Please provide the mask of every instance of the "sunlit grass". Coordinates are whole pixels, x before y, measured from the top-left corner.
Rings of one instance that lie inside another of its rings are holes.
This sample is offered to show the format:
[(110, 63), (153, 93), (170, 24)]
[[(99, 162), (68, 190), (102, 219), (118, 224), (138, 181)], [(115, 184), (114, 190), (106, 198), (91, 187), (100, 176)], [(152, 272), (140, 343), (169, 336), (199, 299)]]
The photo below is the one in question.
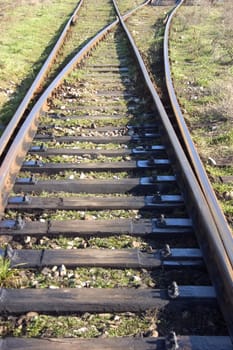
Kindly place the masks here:
[(230, 14), (232, 7), (232, 1), (226, 1), (216, 6), (183, 6), (178, 12), (173, 21), (170, 39), (170, 56), (174, 85), (178, 98), (199, 153), (203, 159), (218, 197), (221, 201), (221, 205), (230, 222), (232, 221), (231, 201), (226, 201), (224, 193), (230, 190), (231, 185), (226, 185), (219, 182), (219, 176), (232, 175), (232, 167), (212, 167), (207, 165), (208, 156), (214, 159), (216, 163), (231, 164), (233, 145), (232, 111), (233, 105), (232, 93), (233, 89), (230, 59), (232, 48), (233, 27)]
[[(34, 2), (26, 2), (21, 6), (12, 6), (12, 3), (4, 12), (3, 20), (1, 24), (0, 57), (0, 107), (1, 115), (0, 122), (7, 123), (14, 113), (17, 107), (36, 76), (39, 70), (51, 51), (59, 35), (79, 2), (73, 0), (66, 2), (59, 0), (52, 0), (45, 3), (40, 1)], [(60, 71), (62, 66), (94, 35), (104, 26), (114, 19), (114, 13), (112, 5), (106, 0), (102, 1), (91, 1), (87, 3), (81, 11), (81, 17), (75, 26), (73, 26), (72, 37), (66, 43), (62, 50), (51, 73), (51, 77), (55, 75)], [(96, 13), (98, 13), (98, 21), (96, 21)]]

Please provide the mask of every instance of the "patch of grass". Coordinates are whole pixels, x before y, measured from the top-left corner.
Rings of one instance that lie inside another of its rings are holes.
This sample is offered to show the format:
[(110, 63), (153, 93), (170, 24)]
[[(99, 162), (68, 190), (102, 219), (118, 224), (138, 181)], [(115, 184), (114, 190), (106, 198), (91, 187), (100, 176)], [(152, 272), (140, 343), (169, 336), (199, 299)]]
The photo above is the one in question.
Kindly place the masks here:
[(232, 188), (233, 183), (223, 183), (219, 181), (219, 177), (222, 176), (231, 176), (233, 173), (233, 166), (225, 167), (221, 168), (217, 167), (213, 167), (207, 164), (206, 168), (209, 175), (212, 180), (213, 187), (220, 202), (221, 206), (229, 221), (229, 222), (233, 224), (232, 220), (233, 214), (233, 207)]
[(122, 0), (118, 0), (117, 3), (118, 6), (121, 13), (122, 14), (124, 14), (130, 10), (134, 9), (136, 7), (142, 3), (144, 2), (140, 0), (126, 0), (128, 1)]
[[(219, 4), (199, 6), (182, 6), (175, 17), (173, 22), (170, 40), (170, 53), (172, 73), (176, 92), (181, 106), (199, 153), (203, 159), (207, 160), (208, 157), (212, 157), (217, 162), (231, 164), (233, 145), (233, 137), (232, 116), (233, 100), (232, 96), (233, 89), (231, 65), (232, 60), (231, 53), (232, 47), (231, 43), (233, 36), (233, 27), (230, 13), (233, 11), (233, 3), (227, 0)], [(206, 168), (209, 173), (214, 187), (217, 192), (218, 198), (222, 200), (222, 206), (230, 224), (233, 222), (233, 218), (229, 203), (224, 201), (224, 193), (225, 189), (224, 185), (215, 182), (217, 172), (219, 177), (229, 171), (223, 168), (213, 168), (206, 166)]]
[(163, 67), (161, 63), (163, 58), (163, 40), (165, 25), (165, 19), (167, 15), (171, 8), (171, 6), (147, 6), (138, 12), (137, 12), (127, 20), (127, 24), (144, 60), (147, 67), (151, 73), (151, 77), (154, 83), (161, 98), (165, 97), (164, 92), (164, 71)]
[(12, 276), (12, 272), (10, 268), (10, 261), (1, 257), (0, 258), (0, 283), (1, 287), (8, 278)]
[[(42, 158), (43, 163), (63, 163), (61, 164), (70, 163), (80, 164), (87, 163), (93, 163), (99, 162), (97, 163), (114, 162), (119, 162), (124, 160), (124, 157), (120, 156), (116, 157), (112, 157), (104, 156), (100, 154), (99, 155), (90, 157), (86, 155), (78, 156), (73, 156), (65, 155), (59, 156), (61, 155), (55, 156), (49, 156), (45, 158), (39, 157), (36, 155), (31, 154), (26, 156), (26, 161), (41, 159)], [(126, 159), (129, 160), (131, 159)]]
[[(76, 5), (76, 1), (72, 1), (65, 3), (59, 0), (53, 0), (45, 5), (39, 1), (33, 5), (29, 3), (19, 6), (16, 1), (16, 5), (6, 10), (1, 25), (0, 62), (4, 62), (4, 69), (1, 69), (0, 76), (0, 84), (1, 88), (0, 95), (0, 107), (3, 106), (2, 116), (3, 120), (11, 114), (17, 104), (22, 98), (37, 72), (42, 63), (46, 58), (52, 46), (57, 34), (65, 24), (70, 14), (74, 9)], [(9, 98), (11, 103), (5, 105)], [(41, 29), (47, 27), (46, 31)], [(49, 21), (50, 25), (46, 26)], [(20, 89), (17, 88), (20, 84)]]
[[(1, 27), (0, 58), (0, 65), (2, 68), (0, 74), (0, 96), (1, 122), (7, 123), (13, 114), (52, 48), (72, 12), (77, 5), (77, 1), (72, 0), (68, 2), (58, 0), (46, 1), (24, 2), (24, 6), (18, 6), (22, 1), (18, 2), (4, 11), (4, 20)], [(72, 32), (69, 33), (70, 36), (61, 50), (54, 66), (49, 75), (50, 81), (61, 69), (77, 52), (84, 44), (104, 26), (115, 18), (113, 7), (107, 0), (101, 1), (90, 0), (81, 10), (79, 20), (72, 28)], [(81, 78), (80, 72), (76, 70), (76, 77)], [(98, 12), (98, 21), (96, 18)]]
[(220, 145), (222, 144), (226, 146), (233, 146), (233, 127), (231, 131), (230, 129), (229, 131), (224, 133), (224, 134), (217, 135), (213, 137), (212, 138), (210, 144), (213, 145)]
[[(71, 210), (56, 210), (53, 212), (48, 211), (42, 214), (38, 219), (47, 220), (56, 220), (60, 221), (65, 220), (100, 220), (107, 219), (105, 220), (116, 219), (136, 219), (140, 217), (139, 210), (109, 210), (91, 211), (85, 210), (87, 211)], [(7, 217), (15, 217), (15, 213), (8, 210)], [(34, 213), (32, 214), (27, 214), (27, 218), (34, 217)], [(153, 216), (153, 213), (149, 214)]]
[(0, 287), (2, 288), (6, 287), (5, 288), (17, 287), (20, 286), (20, 278), (19, 273), (17, 269), (11, 268), (11, 265), (10, 260), (2, 257), (0, 257)]
[(44, 269), (40, 272), (32, 273), (34, 272), (28, 272), (28, 280), (24, 279), (24, 287), (35, 287), (36, 282), (36, 288), (84, 288), (120, 288), (125, 287), (132, 288), (154, 286), (155, 284), (148, 272), (144, 270), (142, 271), (130, 269), (124, 269), (122, 270), (118, 269), (96, 268), (77, 268), (73, 270), (67, 269), (67, 275), (60, 277), (57, 270), (53, 271), (49, 270), (44, 273)]
[(93, 237), (89, 239), (84, 239), (80, 237), (74, 237), (73, 239), (61, 236), (55, 238), (43, 237), (36, 242), (32, 244), (32, 249), (45, 249), (43, 248), (52, 249), (50, 248), (57, 249), (61, 248), (64, 249), (83, 249), (88, 247), (91, 248), (100, 248), (115, 249), (132, 248), (147, 249), (148, 243), (144, 241), (139, 237), (134, 237), (126, 235), (121, 235), (119, 240), (119, 236), (112, 236), (103, 238), (97, 237)]
[(67, 316), (60, 316), (56, 317), (43, 315), (36, 315), (32, 316), (28, 315), (23, 315), (15, 320), (6, 320), (1, 322), (2, 336), (16, 336), (39, 337), (45, 338), (54, 337), (68, 337), (87, 338), (103, 336), (107, 337), (122, 336), (135, 336), (138, 332), (142, 334), (148, 332), (148, 330), (155, 327), (156, 311), (150, 314), (135, 314), (131, 313), (115, 314), (97, 314), (97, 315), (86, 313), (81, 316), (77, 315)]
[[(112, 179), (113, 180), (127, 178), (131, 177), (130, 172), (96, 172), (92, 171), (84, 173), (85, 172), (70, 171), (66, 171), (58, 174), (50, 175), (44, 173), (40, 174), (36, 174), (36, 178), (39, 180), (70, 180), (87, 179), (91, 179), (108, 180)], [(30, 179), (30, 172), (21, 172), (19, 178), (29, 177)], [(134, 171), (134, 177), (137, 176)]]

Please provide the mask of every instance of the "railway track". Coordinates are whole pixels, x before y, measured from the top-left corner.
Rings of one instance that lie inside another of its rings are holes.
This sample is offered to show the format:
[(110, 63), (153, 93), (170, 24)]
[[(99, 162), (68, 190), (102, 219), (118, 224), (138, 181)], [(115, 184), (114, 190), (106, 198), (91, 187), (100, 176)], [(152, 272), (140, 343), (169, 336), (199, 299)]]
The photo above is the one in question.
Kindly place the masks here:
[[(2, 257), (11, 264), (15, 276), (6, 280), (1, 291), (0, 307), (3, 323), (8, 330), (0, 343), (0, 349), (90, 349), (120, 349), (124, 347), (131, 349), (231, 349), (232, 323), (232, 273), (231, 262), (207, 202), (164, 109), (123, 21), (116, 20), (88, 43), (71, 61), (45, 91), (15, 134), (13, 139), (9, 132), (4, 145), (8, 147), (1, 168), (1, 213), (0, 233), (3, 242), (8, 243), (1, 251)], [(71, 330), (60, 338), (45, 338), (51, 324), (62, 323), (60, 317), (68, 314), (76, 323), (66, 318)], [(108, 337), (112, 329), (119, 329), (126, 317), (125, 329), (131, 323), (137, 323), (138, 317), (147, 319), (147, 324), (141, 330), (125, 332), (123, 337)], [(27, 337), (33, 324), (39, 323), (43, 314), (53, 316), (51, 323), (40, 330), (36, 337), (42, 335), (41, 339)], [(100, 314), (109, 328), (91, 323), (96, 314)], [(87, 339), (75, 339), (86, 332), (94, 337)], [(80, 326), (77, 320), (90, 320), (90, 325)], [(218, 307), (218, 303), (225, 318), (228, 332)], [(17, 337), (11, 337), (18, 326)]]

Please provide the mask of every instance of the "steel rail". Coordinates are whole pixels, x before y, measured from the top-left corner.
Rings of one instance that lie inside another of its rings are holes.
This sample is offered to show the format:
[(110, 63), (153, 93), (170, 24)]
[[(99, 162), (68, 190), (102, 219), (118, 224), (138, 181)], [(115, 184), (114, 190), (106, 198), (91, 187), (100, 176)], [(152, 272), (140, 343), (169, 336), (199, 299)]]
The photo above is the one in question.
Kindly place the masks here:
[[(233, 273), (231, 261), (226, 253), (225, 247), (218, 233), (218, 229), (207, 202), (189, 162), (174, 130), (167, 114), (150, 78), (143, 60), (125, 23), (117, 7), (115, 0), (112, 0), (116, 9), (121, 24), (128, 37), (135, 55), (144, 77), (145, 82), (150, 92), (159, 113), (164, 129), (164, 137), (165, 141), (170, 146), (170, 157), (175, 161), (175, 169), (177, 173), (177, 177), (183, 186), (185, 200), (197, 234), (197, 238), (205, 260), (210, 277), (217, 293), (218, 301), (226, 321), (232, 341), (233, 339)], [(219, 282), (220, 275), (223, 283)]]
[(18, 107), (11, 120), (8, 124), (2, 135), (0, 139), (0, 155), (2, 155), (5, 150), (5, 148), (10, 140), (20, 121), (23, 115), (32, 99), (35, 95), (40, 87), (47, 73), (54, 61), (58, 52), (63, 44), (69, 31), (71, 26), (76, 22), (78, 13), (82, 5), (84, 0), (80, 0), (80, 1), (67, 23), (60, 36), (54, 47), (46, 60), (40, 70), (28, 91)]
[(171, 26), (171, 22), (173, 17), (185, 0), (182, 0), (177, 7), (176, 6), (170, 15), (166, 25), (165, 33), (164, 38), (164, 61), (166, 81), (168, 91), (170, 99), (176, 119), (185, 147), (186, 154), (188, 158), (205, 197), (208, 205), (212, 214), (212, 217), (215, 222), (220, 238), (222, 241), (228, 256), (230, 263), (233, 268), (233, 237), (224, 215), (220, 207), (201, 160), (193, 142), (184, 118), (175, 93), (173, 84), (172, 82), (170, 65), (169, 58), (169, 33)]

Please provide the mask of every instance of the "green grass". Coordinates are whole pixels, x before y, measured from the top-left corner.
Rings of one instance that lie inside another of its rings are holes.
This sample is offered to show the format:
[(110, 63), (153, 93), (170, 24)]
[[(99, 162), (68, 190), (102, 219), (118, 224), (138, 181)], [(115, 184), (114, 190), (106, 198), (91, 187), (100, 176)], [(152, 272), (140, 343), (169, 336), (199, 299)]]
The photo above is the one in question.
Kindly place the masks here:
[[(212, 145), (217, 145), (215, 146), (223, 145), (231, 147), (233, 147), (233, 129), (229, 129), (231, 130), (225, 132), (225, 133), (218, 135), (212, 137), (210, 143)], [(230, 125), (229, 126), (230, 128)]]
[[(88, 155), (78, 156), (71, 156), (65, 155), (59, 156), (49, 156), (45, 158), (42, 158), (42, 161), (44, 164), (49, 163), (74, 163), (79, 164), (83, 163), (87, 164), (92, 163), (99, 163), (112, 162), (110, 163), (117, 162), (122, 162), (125, 158), (121, 156), (115, 157), (109, 157), (99, 154), (99, 155), (92, 157), (86, 156)], [(31, 154), (33, 155), (27, 155), (26, 160), (26, 161), (33, 160), (37, 160), (39, 155), (35, 155)], [(131, 159), (126, 159), (129, 160)]]
[(168, 12), (171, 8), (171, 6), (146, 6), (127, 20), (127, 24), (134, 39), (147, 66), (151, 73), (151, 77), (158, 91), (162, 97), (164, 86), (163, 70), (161, 64), (162, 60), (163, 44), (163, 38), (165, 26), (164, 20)]
[(233, 223), (232, 221), (233, 215), (233, 202), (232, 195), (229, 196), (229, 193), (233, 194), (232, 193), (232, 183), (223, 183), (219, 181), (219, 177), (222, 176), (232, 176), (233, 172), (233, 166), (226, 167), (220, 168), (216, 167), (212, 167), (209, 165), (206, 166), (208, 173), (212, 179), (215, 179), (212, 184), (215, 191), (219, 200), (220, 200), (220, 204), (230, 223)]
[[(67, 143), (68, 144), (62, 143), (51, 141), (52, 142), (47, 141), (49, 142), (43, 142), (44, 147), (57, 148), (68, 148), (81, 149), (92, 150), (96, 149), (96, 144), (95, 144), (91, 142), (78, 142), (80, 141), (75, 142)], [(121, 144), (108, 143), (106, 144), (99, 144), (98, 142), (98, 150), (115, 150), (123, 148), (128, 148), (127, 145)], [(41, 145), (41, 141), (36, 142), (35, 140), (34, 145), (39, 146)]]
[(1, 257), (0, 258), (0, 284), (1, 288), (2, 286), (6, 280), (10, 277), (11, 277), (12, 272), (10, 268), (10, 261)]
[[(48, 220), (48, 219), (52, 220), (56, 220), (60, 221), (65, 220), (100, 220), (107, 219), (105, 220), (116, 219), (135, 219), (139, 217), (139, 211), (137, 210), (109, 210), (91, 211), (85, 210), (87, 211), (71, 210), (57, 210), (53, 212), (47, 212), (41, 215), (40, 219)], [(10, 211), (8, 211), (7, 216), (8, 217), (13, 216), (11, 217), (15, 217), (15, 214)], [(30, 215), (30, 214), (26, 215), (29, 219)], [(34, 217), (34, 213), (33, 212), (32, 217)]]
[(19, 277), (18, 272), (16, 269), (12, 269), (11, 266), (10, 260), (2, 257), (0, 257), (0, 286), (1, 288), (6, 287), (4, 288), (17, 287), (19, 284)]
[(1, 68), (0, 75), (0, 83), (1, 87), (0, 98), (0, 108), (2, 105), (2, 109), (1, 117), (3, 121), (9, 118), (16, 106), (22, 98), (26, 91), (52, 47), (60, 30), (63, 28), (69, 16), (73, 11), (78, 2), (74, 1), (66, 2), (59, 0), (54, 0), (46, 4), (38, 2), (34, 5), (26, 3), (22, 6), (15, 5), (5, 12), (1, 24), (0, 57)]
[(224, 200), (224, 192), (232, 186), (219, 183), (217, 180), (219, 176), (229, 174), (232, 170), (232, 166), (228, 169), (207, 166), (207, 160), (209, 156), (218, 162), (227, 163), (232, 159), (233, 143), (232, 111), (233, 103), (232, 64), (229, 64), (230, 60), (230, 51), (232, 47), (233, 29), (230, 13), (232, 8), (232, 2), (226, 1), (218, 6), (183, 6), (178, 12), (173, 21), (170, 39), (170, 54), (173, 79), (176, 92), (184, 115), (199, 153), (205, 164), (218, 197), (221, 201), (221, 205), (230, 223), (233, 222), (231, 203)]
[(58, 337), (94, 338), (104, 335), (105, 337), (124, 336), (133, 336), (140, 332), (140, 333), (147, 332), (150, 328), (155, 327), (154, 322), (154, 318), (156, 317), (156, 313), (154, 311), (153, 315), (135, 314), (131, 313), (115, 314), (107, 314), (109, 313), (95, 315), (86, 313), (82, 316), (60, 316), (56, 317), (43, 315), (35, 315), (30, 317), (24, 316), (20, 318), (21, 322), (15, 324), (12, 320), (6, 321), (2, 321), (1, 324), (2, 336), (10, 335), (15, 336), (40, 337), (45, 338)]
[(153, 280), (147, 272), (130, 269), (124, 269), (122, 270), (118, 269), (96, 268), (77, 268), (73, 270), (67, 269), (67, 276), (60, 277), (56, 275), (57, 271), (53, 272), (53, 271), (44, 274), (43, 271), (34, 273), (32, 272), (27, 272), (28, 279), (24, 278), (22, 284), (24, 288), (35, 287), (35, 280), (36, 282), (36, 288), (73, 288), (118, 288), (126, 287), (131, 288), (155, 286)]
[(119, 236), (112, 236), (103, 238), (99, 237), (92, 237), (89, 239), (85, 239), (78, 236), (72, 239), (67, 237), (60, 236), (55, 238), (44, 237), (38, 240), (35, 244), (33, 242), (32, 249), (64, 249), (70, 248), (77, 249), (81, 249), (89, 247), (90, 248), (102, 248), (113, 249), (134, 248), (138, 248), (143, 250), (148, 248), (148, 243), (143, 241), (140, 237), (134, 237), (126, 235), (121, 235), (119, 240)]
[[(59, 35), (67, 22), (69, 17), (77, 5), (77, 1), (71, 0), (69, 2), (60, 0), (52, 0), (45, 3), (39, 1), (34, 3), (17, 3), (4, 12), (3, 20), (1, 24), (0, 57), (0, 97), (1, 123), (7, 123), (12, 116), (19, 103), (32, 83), (35, 77), (54, 45)], [(68, 62), (83, 45), (104, 26), (115, 18), (113, 8), (111, 4), (108, 0), (100, 1), (96, 1), (90, 0), (80, 11), (81, 16), (74, 27), (72, 27), (72, 33), (62, 49), (54, 67), (50, 74), (50, 79), (60, 71), (64, 64)], [(75, 75), (79, 76), (81, 72), (77, 71)], [(96, 21), (96, 13), (98, 13), (98, 21)], [(4, 1), (0, 0), (0, 6)]]
[(117, 4), (122, 15), (129, 11), (130, 10), (132, 10), (142, 3), (144, 2), (140, 0), (126, 0), (128, 1), (122, 0), (118, 0), (117, 3)]

